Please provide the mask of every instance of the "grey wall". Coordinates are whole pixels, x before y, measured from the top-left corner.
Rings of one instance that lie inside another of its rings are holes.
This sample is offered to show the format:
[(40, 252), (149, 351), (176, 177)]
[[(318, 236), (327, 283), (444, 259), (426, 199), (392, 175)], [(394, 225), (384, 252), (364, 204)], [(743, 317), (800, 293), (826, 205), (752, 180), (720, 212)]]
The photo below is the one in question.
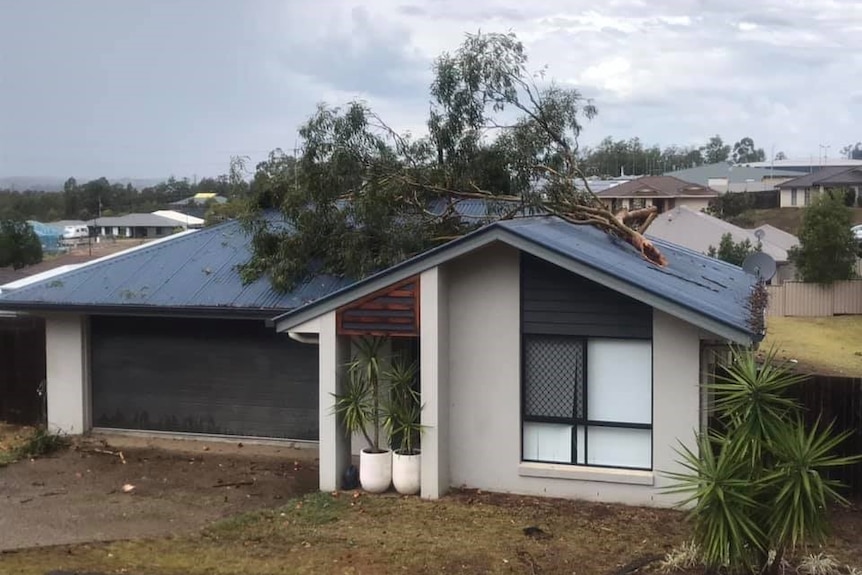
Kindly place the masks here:
[(666, 481), (658, 471), (677, 470), (675, 450), (680, 440), (693, 448), (694, 433), (699, 424), (699, 331), (691, 325), (656, 311), (652, 320), (654, 398), (653, 451), (654, 471), (642, 471), (590, 468), (579, 466), (521, 462), (520, 379), (520, 259), (518, 250), (503, 246), (491, 246), (447, 265), (448, 321), (449, 376), (447, 386), (449, 409), (449, 468), (451, 485), (505, 492), (650, 505), (671, 505), (675, 499), (660, 492)]

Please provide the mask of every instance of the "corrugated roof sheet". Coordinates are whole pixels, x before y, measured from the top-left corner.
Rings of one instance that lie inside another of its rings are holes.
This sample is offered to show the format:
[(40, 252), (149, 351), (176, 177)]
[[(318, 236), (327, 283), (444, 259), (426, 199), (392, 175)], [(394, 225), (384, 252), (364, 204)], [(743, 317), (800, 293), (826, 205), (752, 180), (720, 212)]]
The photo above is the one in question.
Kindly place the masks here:
[(171, 219), (157, 215), (148, 213), (135, 213), (122, 216), (101, 217), (90, 221), (89, 225), (93, 226), (108, 227), (112, 227), (116, 226), (123, 227), (177, 227), (177, 222)]
[(703, 317), (756, 339), (749, 326), (748, 299), (755, 279), (738, 267), (670, 243), (659, 240), (655, 241), (669, 262), (665, 268), (646, 261), (632, 246), (592, 226), (571, 224), (554, 216), (535, 216), (495, 222), (463, 237), (426, 252), (327, 296), (305, 308), (293, 310), (274, 318), (275, 322), (287, 322), (287, 329), (350, 301), (364, 290), (372, 290), (389, 281), (395, 276), (412, 275), (457, 257), (466, 250), (474, 250), (495, 240), (517, 246), (521, 243), (537, 248), (536, 252), (550, 251), (574, 263), (590, 268), (603, 275), (632, 286), (659, 299), (688, 310), (696, 317)]
[(537, 217), (505, 221), (495, 224), (560, 254), (642, 288), (658, 296), (703, 314), (715, 320), (745, 332), (750, 332), (749, 324), (748, 299), (755, 279), (738, 267), (662, 240), (654, 240), (669, 264), (665, 267), (660, 267), (647, 261), (630, 245), (591, 226), (572, 225), (555, 217)]
[(0, 308), (15, 309), (38, 308), (108, 308), (141, 310), (176, 309), (209, 313), (228, 312), (279, 312), (302, 306), (352, 282), (331, 276), (318, 277), (299, 286), (290, 293), (275, 292), (266, 277), (244, 286), (236, 267), (247, 261), (250, 255), (250, 240), (238, 222), (232, 221), (221, 225), (165, 239), (153, 245), (145, 245), (135, 251), (104, 260), (0, 296)]

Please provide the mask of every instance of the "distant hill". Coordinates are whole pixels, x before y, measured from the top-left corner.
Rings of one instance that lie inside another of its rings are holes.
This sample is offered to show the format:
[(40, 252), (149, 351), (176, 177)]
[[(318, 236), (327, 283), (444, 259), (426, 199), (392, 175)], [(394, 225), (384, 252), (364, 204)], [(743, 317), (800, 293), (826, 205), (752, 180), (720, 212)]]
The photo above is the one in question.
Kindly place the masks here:
[[(37, 177), (22, 176), (20, 177), (0, 177), (0, 189), (9, 189), (17, 191), (36, 190), (36, 191), (57, 192), (62, 191), (64, 183), (69, 178), (43, 177)], [(112, 184), (119, 183), (124, 186), (130, 183), (135, 188), (139, 190), (148, 187), (156, 185), (168, 179), (166, 178), (126, 178), (110, 179), (109, 180)], [(76, 178), (79, 185), (96, 178)]]

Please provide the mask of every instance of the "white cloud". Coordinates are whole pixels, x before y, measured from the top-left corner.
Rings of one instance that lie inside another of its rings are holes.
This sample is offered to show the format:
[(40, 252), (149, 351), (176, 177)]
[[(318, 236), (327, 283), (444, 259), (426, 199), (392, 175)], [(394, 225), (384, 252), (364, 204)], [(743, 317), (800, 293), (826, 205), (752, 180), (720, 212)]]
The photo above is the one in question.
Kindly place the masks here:
[(17, 54), (3, 61), (0, 96), (0, 175), (90, 173), (149, 176), (173, 172), (211, 172), (228, 161), (225, 153), (294, 147), (297, 127), (322, 99), (334, 104), (363, 97), (397, 128), (424, 130), (431, 62), (442, 51), (456, 49), (468, 31), (514, 31), (525, 45), (536, 68), (548, 65), (548, 75), (594, 99), (600, 116), (583, 131), (586, 144), (610, 135), (663, 144), (698, 144), (716, 132), (731, 142), (748, 134), (758, 145), (805, 157), (830, 143), (833, 150), (862, 138), (857, 114), (862, 86), (862, 2), (851, 0), (614, 0), (599, 3), (583, 0), (374, 0), (327, 0), (318, 3), (226, 0), (216, 9), (196, 0), (181, 0), (140, 9), (104, 0), (82, 0), (72, 8), (63, 0), (43, 0), (44, 6), (16, 3), (0, 23), (0, 55)]

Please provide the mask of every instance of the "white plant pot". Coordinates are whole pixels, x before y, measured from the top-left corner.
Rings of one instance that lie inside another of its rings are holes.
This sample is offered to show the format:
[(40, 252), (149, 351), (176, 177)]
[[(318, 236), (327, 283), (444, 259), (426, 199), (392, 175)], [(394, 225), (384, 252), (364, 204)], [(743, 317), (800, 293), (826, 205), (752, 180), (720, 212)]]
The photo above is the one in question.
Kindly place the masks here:
[(412, 455), (406, 455), (396, 452), (393, 453), (392, 474), (392, 481), (395, 488), (400, 494), (410, 495), (418, 493), (420, 489), (421, 454), (418, 452)]
[(360, 467), (359, 472), (361, 485), (364, 490), (373, 493), (380, 493), (388, 490), (391, 483), (392, 475), (392, 452), (387, 450), (381, 453), (371, 453), (363, 449), (360, 453)]

